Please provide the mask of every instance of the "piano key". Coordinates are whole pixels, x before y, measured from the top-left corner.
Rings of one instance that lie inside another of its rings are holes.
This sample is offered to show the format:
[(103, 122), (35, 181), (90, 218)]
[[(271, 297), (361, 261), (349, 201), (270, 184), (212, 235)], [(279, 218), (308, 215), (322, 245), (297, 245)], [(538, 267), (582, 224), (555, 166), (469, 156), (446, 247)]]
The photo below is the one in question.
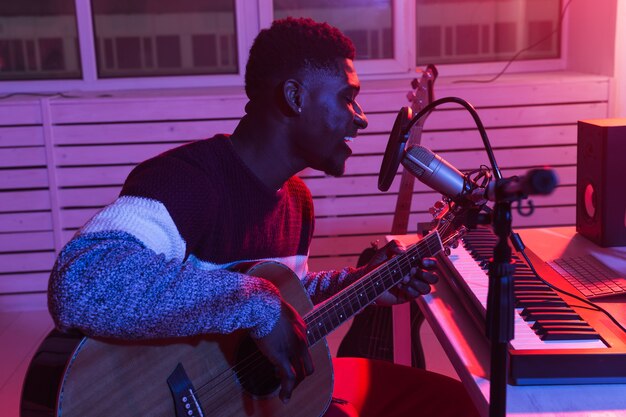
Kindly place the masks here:
[(531, 290), (526, 290), (522, 291), (515, 291), (515, 297), (519, 299), (530, 298), (540, 298), (538, 297), (549, 299), (554, 299), (561, 300), (561, 297), (559, 295), (552, 291), (539, 290), (535, 291)]
[(521, 313), (522, 317), (528, 321), (544, 320), (557, 319), (565, 320), (570, 319), (577, 320), (581, 319), (577, 313), (573, 311), (562, 310), (560, 311), (541, 311)]
[(555, 325), (553, 326), (541, 326), (536, 329), (536, 333), (540, 335), (543, 334), (558, 331), (565, 331), (588, 332), (596, 332), (591, 326), (581, 326)]
[(539, 328), (545, 326), (566, 326), (566, 325), (571, 327), (575, 326), (580, 327), (590, 327), (588, 323), (582, 320), (538, 320), (533, 323), (532, 328)]
[(594, 332), (593, 333), (581, 331), (556, 331), (548, 333), (541, 334), (539, 339), (548, 341), (549, 340), (599, 340), (600, 336)]
[(520, 308), (529, 307), (546, 307), (550, 306), (557, 307), (568, 307), (567, 303), (561, 300), (537, 299), (526, 299), (522, 300), (515, 300), (515, 306)]

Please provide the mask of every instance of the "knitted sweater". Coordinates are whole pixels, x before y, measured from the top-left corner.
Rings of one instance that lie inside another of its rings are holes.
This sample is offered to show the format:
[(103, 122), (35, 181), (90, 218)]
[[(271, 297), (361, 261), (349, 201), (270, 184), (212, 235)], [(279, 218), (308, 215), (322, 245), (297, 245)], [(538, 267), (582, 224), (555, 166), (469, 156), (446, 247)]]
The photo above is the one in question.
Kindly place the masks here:
[(253, 337), (263, 337), (271, 331), (280, 314), (280, 298), (277, 288), (267, 280), (231, 271), (226, 268), (240, 261), (275, 260), (286, 264), (299, 276), (306, 290), (315, 303), (322, 301), (359, 277), (362, 271), (351, 269), (311, 273), (307, 271), (308, 248), (313, 234), (313, 208), (311, 195), (305, 184), (297, 177), (290, 178), (279, 191), (270, 190), (252, 173), (235, 152), (227, 136), (219, 135), (211, 139), (199, 141), (176, 148), (138, 165), (129, 175), (118, 199), (94, 216), (60, 252), (51, 274), (48, 297), (49, 308), (57, 327), (62, 330), (77, 329), (87, 335), (131, 339), (179, 337), (210, 333), (227, 333), (240, 329), (248, 329)]

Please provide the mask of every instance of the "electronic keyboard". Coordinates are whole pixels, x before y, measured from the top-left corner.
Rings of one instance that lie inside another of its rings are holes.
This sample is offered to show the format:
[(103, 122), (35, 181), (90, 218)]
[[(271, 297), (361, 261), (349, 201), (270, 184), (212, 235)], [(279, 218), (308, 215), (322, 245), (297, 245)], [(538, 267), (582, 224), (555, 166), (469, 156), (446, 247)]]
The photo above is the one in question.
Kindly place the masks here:
[[(516, 266), (514, 275), (515, 309), (514, 338), (510, 343), (509, 351), (510, 355), (509, 374), (510, 383), (520, 385), (614, 383), (626, 383), (626, 334), (601, 312), (572, 297), (557, 292), (544, 282), (534, 273), (520, 254), (513, 250), (512, 258)], [(488, 287), (488, 263), (498, 239), (490, 228), (481, 227), (467, 233), (458, 247), (450, 250), (449, 256), (441, 256), (439, 275), (451, 282), (463, 304), (482, 329), (484, 335)], [(525, 249), (540, 276), (551, 284), (577, 295), (584, 297), (567, 280), (530, 251)]]

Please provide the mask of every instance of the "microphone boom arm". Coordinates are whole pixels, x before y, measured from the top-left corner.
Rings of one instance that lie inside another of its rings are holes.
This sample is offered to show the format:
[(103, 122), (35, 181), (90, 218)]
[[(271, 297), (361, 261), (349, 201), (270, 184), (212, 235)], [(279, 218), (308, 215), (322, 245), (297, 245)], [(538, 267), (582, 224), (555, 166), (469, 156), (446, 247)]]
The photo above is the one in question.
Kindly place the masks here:
[(496, 180), (502, 179), (502, 175), (494, 156), (492, 148), (483, 124), (474, 107), (470, 103), (463, 99), (456, 97), (445, 97), (440, 99), (436, 100), (429, 104), (421, 110), (410, 120), (402, 133), (402, 136), (406, 136), (414, 125), (423, 117), (440, 105), (447, 103), (456, 103), (464, 107), (471, 115), (475, 122), (480, 134)]

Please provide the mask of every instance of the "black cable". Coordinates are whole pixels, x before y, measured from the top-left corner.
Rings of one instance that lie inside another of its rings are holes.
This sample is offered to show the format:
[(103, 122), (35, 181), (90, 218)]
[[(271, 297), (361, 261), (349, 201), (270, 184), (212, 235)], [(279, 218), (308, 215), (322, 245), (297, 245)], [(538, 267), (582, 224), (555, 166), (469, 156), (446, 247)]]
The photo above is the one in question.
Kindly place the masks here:
[[(541, 277), (533, 265), (531, 261), (525, 252), (524, 247), (522, 242), (522, 247), (518, 247), (515, 243), (514, 239), (511, 240), (519, 253), (521, 253), (524, 258), (534, 274), (545, 284), (554, 290), (560, 293), (564, 294), (584, 303), (594, 309), (605, 314), (610, 320), (624, 332), (626, 333), (626, 328), (609, 312), (603, 308), (585, 298), (572, 293), (562, 289), (552, 284)], [(514, 233), (515, 237), (521, 244), (521, 238), (518, 233)]]
[(492, 167), (492, 170), (497, 180), (503, 179), (501, 173), (494, 156), (492, 148), (483, 124), (474, 107), (465, 100), (457, 97), (446, 97), (433, 101), (417, 113), (410, 121), (402, 134), (403, 136), (407, 135), (415, 124), (423, 117), (428, 114), (439, 105), (452, 102), (459, 104), (469, 111), (476, 124)]
[(495, 81), (503, 75), (511, 64), (523, 53), (531, 49), (545, 41), (550, 38), (562, 28), (562, 23), (566, 12), (572, 1), (573, 0), (569, 0), (564, 7), (557, 23), (557, 27), (550, 33), (534, 43), (524, 48), (519, 51), (511, 58), (500, 72), (490, 79), (486, 80), (457, 80), (451, 83), (490, 83)]

